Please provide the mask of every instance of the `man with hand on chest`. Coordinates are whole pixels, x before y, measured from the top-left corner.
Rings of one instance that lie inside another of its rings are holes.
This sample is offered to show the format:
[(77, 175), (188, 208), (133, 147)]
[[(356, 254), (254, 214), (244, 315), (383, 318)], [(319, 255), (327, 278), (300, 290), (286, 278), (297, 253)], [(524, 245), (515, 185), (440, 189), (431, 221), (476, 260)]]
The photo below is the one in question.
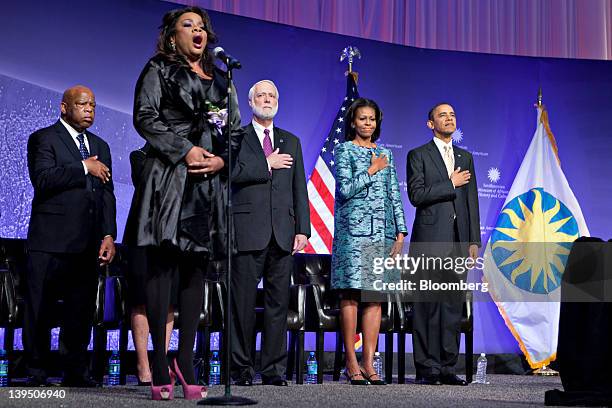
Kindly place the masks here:
[(253, 85), (249, 92), (249, 103), (253, 112), (252, 123), (245, 127), (246, 132), (232, 177), (234, 225), (238, 252), (231, 283), (233, 292), (232, 362), (231, 373), (237, 385), (251, 386), (255, 375), (253, 350), (256, 300), (258, 283), (264, 277), (264, 322), (261, 351), (261, 376), (264, 384), (281, 386), (288, 385), (283, 377), (285, 373), (287, 353), (286, 338), (290, 280), (293, 267), (293, 255), (305, 247), (310, 233), (309, 204), (300, 142), (298, 137), (273, 125), (273, 119), (278, 110), (278, 89), (272, 81), (262, 80)]
[(58, 297), (64, 300), (60, 344), (64, 373), (62, 386), (93, 387), (98, 385), (89, 375), (87, 353), (94, 313), (98, 277), (96, 264), (105, 265), (111, 262), (115, 254), (114, 240), (116, 236), (116, 206), (111, 175), (111, 156), (108, 144), (99, 137), (86, 130), (93, 124), (96, 104), (94, 94), (88, 87), (77, 85), (65, 91), (61, 103), (61, 117), (56, 123), (33, 133), (28, 140), (27, 154), (29, 174), (34, 192), (27, 242), (29, 253), (29, 266), (25, 277), (26, 295), (23, 336), (24, 349), (27, 360), (28, 386), (48, 386), (46, 366), (50, 345), (50, 328), (47, 323), (51, 320), (52, 305)]
[[(439, 259), (470, 259), (475, 262), (481, 242), (478, 195), (473, 156), (466, 150), (452, 144), (452, 135), (457, 128), (454, 108), (448, 103), (438, 103), (428, 113), (427, 127), (433, 132), (433, 139), (427, 143), (410, 151), (407, 158), (408, 197), (416, 210), (411, 237), (411, 257), (425, 255)], [(413, 308), (413, 344), (417, 383), (432, 385), (442, 384), (464, 386), (468, 383), (456, 375), (455, 368), (459, 353), (461, 320), (465, 295), (462, 291), (443, 291), (439, 294), (426, 290), (417, 293)], [(418, 278), (428, 278), (434, 282), (454, 283), (467, 279), (464, 268), (447, 269), (435, 266), (429, 269), (421, 267)]]

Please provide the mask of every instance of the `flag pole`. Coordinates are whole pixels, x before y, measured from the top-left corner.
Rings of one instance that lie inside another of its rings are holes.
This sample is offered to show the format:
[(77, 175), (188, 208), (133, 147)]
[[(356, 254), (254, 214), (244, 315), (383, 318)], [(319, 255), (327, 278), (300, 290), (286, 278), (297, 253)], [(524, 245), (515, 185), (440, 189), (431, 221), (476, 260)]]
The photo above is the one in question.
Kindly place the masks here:
[(561, 165), (559, 157), (557, 144), (554, 136), (550, 127), (548, 118), (548, 114), (547, 110), (545, 106), (542, 102), (543, 99), (542, 94), (542, 90), (541, 86), (538, 90), (537, 102), (534, 106), (538, 108), (541, 111), (540, 116), (540, 122), (544, 125), (546, 133), (549, 139), (558, 162), (560, 166)]
[(352, 75), (356, 85), (358, 81), (358, 73), (353, 71), (352, 68), (355, 58), (361, 59), (361, 54), (358, 48), (353, 46), (346, 46), (342, 51), (340, 57), (341, 62), (346, 59), (348, 63), (348, 70), (344, 75)]
[(349, 70), (344, 72), (346, 84), (346, 92), (325, 139), (323, 140), (319, 156), (308, 178), (307, 187), (309, 194), (309, 201), (312, 235), (303, 251), (306, 254), (331, 255), (333, 243), (334, 217), (334, 200), (333, 193), (336, 187), (334, 153), (335, 147), (345, 139), (345, 119), (346, 113), (353, 101), (359, 97), (356, 78), (358, 73), (353, 71), (354, 60), (361, 57), (359, 50), (353, 46), (347, 46), (338, 54), (341, 63), (347, 60)]
[[(533, 375), (538, 376), (558, 376), (559, 372), (555, 370), (552, 369), (545, 364), (540, 368), (534, 370)], [(542, 103), (543, 97), (542, 92), (542, 88), (540, 87), (539, 86), (536, 105), (538, 109), (543, 110), (544, 108)]]

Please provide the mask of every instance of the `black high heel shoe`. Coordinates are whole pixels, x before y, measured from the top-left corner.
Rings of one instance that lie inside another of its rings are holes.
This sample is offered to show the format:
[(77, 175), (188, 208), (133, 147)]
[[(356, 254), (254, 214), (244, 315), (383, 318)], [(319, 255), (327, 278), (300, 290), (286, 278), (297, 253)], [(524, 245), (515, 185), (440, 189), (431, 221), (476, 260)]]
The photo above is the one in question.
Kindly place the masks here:
[(354, 379), (354, 377), (359, 376), (363, 376), (362, 372), (360, 372), (350, 375), (348, 371), (348, 370), (345, 369), (344, 374), (347, 379), (347, 382), (351, 384), (352, 385), (368, 385), (371, 383), (366, 379)]
[(372, 377), (377, 376), (379, 375), (377, 373), (373, 373), (369, 375), (363, 370), (361, 370), (361, 374), (370, 384), (375, 385), (386, 385), (386, 382), (379, 377), (379, 379), (372, 379)]

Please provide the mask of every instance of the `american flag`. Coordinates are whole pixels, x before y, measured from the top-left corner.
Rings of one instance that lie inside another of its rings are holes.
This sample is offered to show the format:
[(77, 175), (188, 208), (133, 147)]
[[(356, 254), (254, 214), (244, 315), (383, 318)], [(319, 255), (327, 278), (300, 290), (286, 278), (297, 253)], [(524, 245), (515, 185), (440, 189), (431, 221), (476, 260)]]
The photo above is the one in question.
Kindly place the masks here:
[(344, 142), (345, 132), (345, 115), (352, 102), (359, 97), (356, 82), (356, 73), (351, 72), (347, 77), (346, 95), (337, 113), (333, 124), (324, 142), (320, 153), (307, 185), (310, 206), (311, 236), (303, 252), (311, 254), (331, 254), (334, 229), (335, 166), (334, 159), (334, 149), (337, 144)]

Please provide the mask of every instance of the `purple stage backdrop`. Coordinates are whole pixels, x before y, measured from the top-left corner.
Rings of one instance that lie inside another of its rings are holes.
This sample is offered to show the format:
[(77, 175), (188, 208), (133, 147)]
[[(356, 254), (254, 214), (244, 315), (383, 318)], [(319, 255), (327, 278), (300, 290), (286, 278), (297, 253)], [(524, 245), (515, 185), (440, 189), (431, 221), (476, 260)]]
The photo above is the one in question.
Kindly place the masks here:
[[(253, 82), (265, 78), (274, 79), (280, 90), (280, 108), (275, 123), (301, 137), (307, 174), (312, 170), (322, 142), (334, 120), (345, 89), (344, 64), (339, 63), (339, 53), (346, 45), (358, 46), (364, 58), (354, 65), (359, 74), (359, 94), (377, 100), (384, 112), (381, 142), (394, 151), (400, 182), (405, 187), (405, 158), (409, 150), (428, 141), (432, 135), (425, 125), (428, 109), (439, 100), (453, 103), (459, 119), (455, 142), (474, 154), (480, 198), (483, 242), (486, 242), (536, 126), (536, 112), (532, 105), (541, 86), (559, 148), (562, 166), (582, 209), (592, 235), (611, 238), (610, 205), (612, 201), (612, 146), (607, 122), (612, 114), (612, 63), (605, 61), (570, 60), (506, 56), (426, 50), (314, 31), (210, 12), (222, 46), (242, 60), (244, 69), (235, 73), (244, 123), (250, 120), (246, 93)], [(25, 238), (32, 195), (25, 160), (26, 141), (30, 133), (57, 120), (61, 91), (80, 82), (94, 89), (99, 107), (93, 130), (111, 144), (118, 209), (118, 224), (121, 237), (132, 193), (129, 175), (129, 152), (144, 143), (130, 124), (134, 85), (145, 62), (152, 54), (162, 14), (174, 6), (166, 2), (109, 0), (82, 4), (69, 1), (39, 2), (6, 2), (0, 15), (0, 32), (6, 40), (0, 43), (0, 212), (0, 236)], [(475, 304), (475, 350), (489, 353), (520, 352), (492, 303)], [(409, 230), (415, 215), (404, 190), (403, 197)]]

